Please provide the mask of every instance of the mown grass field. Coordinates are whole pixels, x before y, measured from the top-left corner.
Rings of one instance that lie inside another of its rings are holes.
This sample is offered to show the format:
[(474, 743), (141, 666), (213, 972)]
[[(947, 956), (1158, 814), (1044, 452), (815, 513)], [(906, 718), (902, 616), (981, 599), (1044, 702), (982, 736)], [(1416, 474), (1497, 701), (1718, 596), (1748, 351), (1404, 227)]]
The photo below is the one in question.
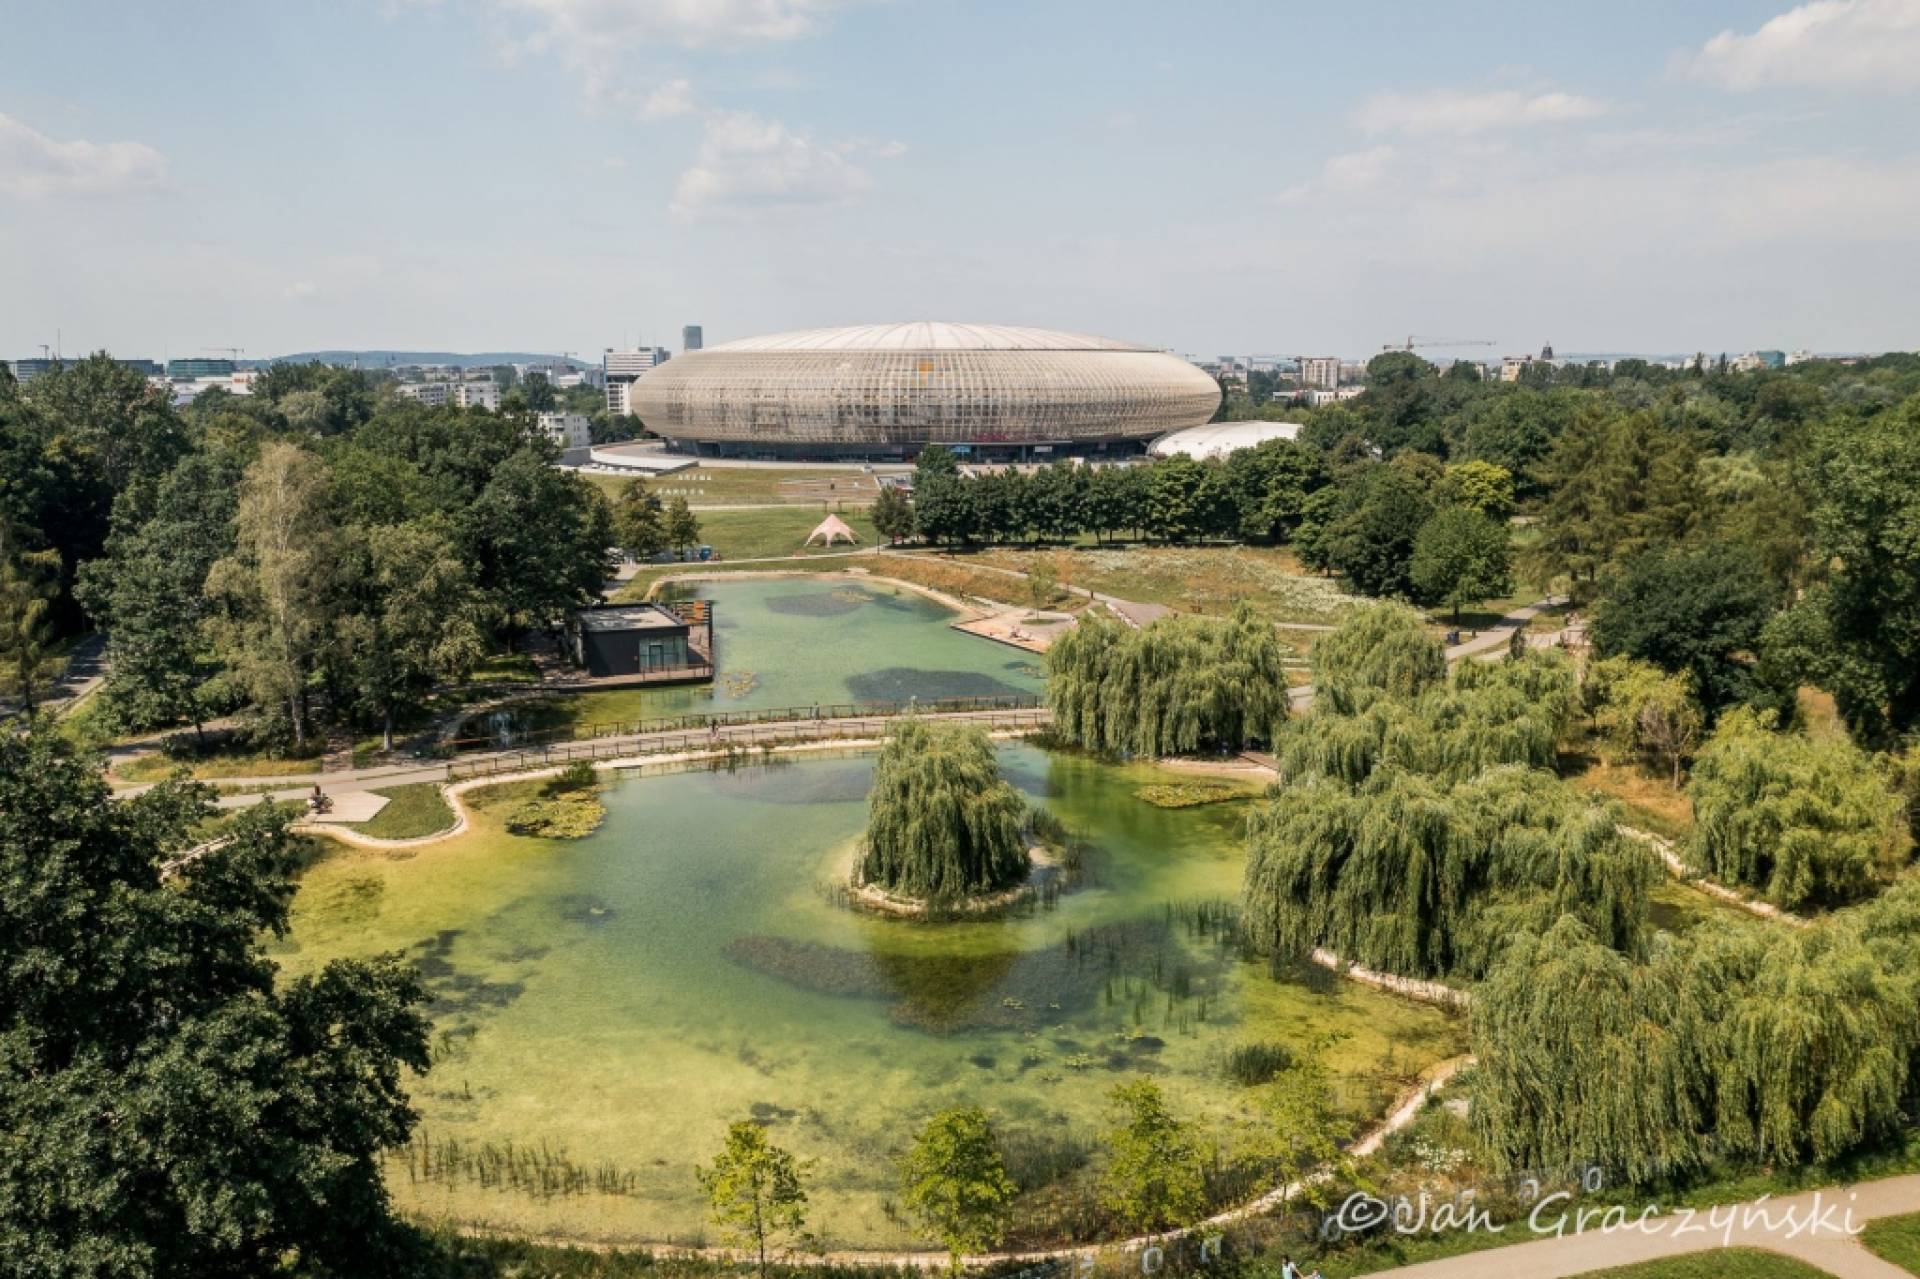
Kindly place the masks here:
[(1025, 571), (1042, 558), (1050, 563), (1060, 581), (1128, 600), (1160, 604), (1190, 613), (1225, 615), (1243, 598), (1273, 622), (1326, 623), (1335, 621), (1358, 602), (1331, 580), (1307, 573), (1287, 548), (1238, 546), (1161, 546), (1079, 547), (1032, 551), (998, 547), (974, 553), (978, 562)]
[(1920, 1275), (1920, 1212), (1908, 1215), (1878, 1220), (1868, 1224), (1862, 1237), (1862, 1242), (1867, 1249), (1883, 1259), (1916, 1275)]
[(184, 767), (193, 779), (210, 779), (228, 777), (274, 777), (319, 772), (323, 755), (317, 750), (309, 756), (284, 756), (253, 750), (219, 751), (191, 759), (176, 759), (157, 751), (120, 760), (110, 769), (114, 777), (129, 783), (156, 782), (168, 778)]
[[(830, 512), (819, 507), (799, 506), (787, 508), (697, 512), (701, 544), (712, 545), (716, 554), (727, 560), (772, 557), (798, 557), (851, 549), (843, 542), (832, 548), (822, 546), (804, 547), (804, 541)], [(859, 547), (867, 549), (884, 542), (865, 511), (850, 508), (834, 511), (860, 538)]]
[(1752, 1249), (1717, 1249), (1698, 1254), (1591, 1272), (1577, 1279), (1829, 1279), (1826, 1272), (1789, 1257)]
[(436, 834), (451, 827), (457, 819), (436, 784), (428, 782), (380, 789), (373, 792), (390, 800), (370, 821), (348, 824), (350, 829), (373, 838), (392, 839), (412, 839)]
[[(857, 467), (719, 467), (697, 466), (641, 482), (664, 500), (683, 495), (693, 506), (774, 503), (815, 503), (841, 501), (863, 504), (873, 501), (878, 492), (876, 478)], [(633, 477), (592, 472), (580, 473), (612, 498), (617, 495)]]

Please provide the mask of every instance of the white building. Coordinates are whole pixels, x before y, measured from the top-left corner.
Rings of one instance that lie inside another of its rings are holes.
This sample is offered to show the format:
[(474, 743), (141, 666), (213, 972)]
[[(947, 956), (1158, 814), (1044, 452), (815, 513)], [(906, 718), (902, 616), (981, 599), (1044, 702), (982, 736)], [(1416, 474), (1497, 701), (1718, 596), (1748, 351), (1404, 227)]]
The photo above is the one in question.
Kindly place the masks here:
[(641, 347), (628, 350), (606, 349), (603, 353), (602, 371), (604, 379), (606, 403), (609, 412), (618, 417), (632, 414), (630, 394), (633, 383), (669, 358), (669, 353), (662, 347)]
[(1331, 390), (1337, 387), (1340, 382), (1342, 363), (1339, 357), (1301, 357), (1299, 361), (1300, 369), (1300, 382), (1303, 387)]
[(1310, 389), (1305, 392), (1305, 399), (1309, 406), (1315, 408), (1356, 398), (1365, 392), (1366, 387), (1349, 385), (1331, 389), (1319, 388)]
[(1503, 382), (1517, 382), (1535, 358), (1529, 355), (1503, 357), (1500, 368), (1499, 379)]
[(585, 415), (574, 413), (545, 412), (538, 414), (538, 427), (561, 449), (563, 461), (583, 461), (591, 444), (590, 421)]
[(412, 399), (419, 403), (428, 407), (442, 407), (449, 403), (451, 392), (451, 383), (437, 382), (405, 383), (395, 387), (396, 394)]
[(462, 382), (452, 385), (450, 401), (463, 408), (481, 408), (489, 410), (499, 410), (502, 392), (496, 382), (489, 379)]

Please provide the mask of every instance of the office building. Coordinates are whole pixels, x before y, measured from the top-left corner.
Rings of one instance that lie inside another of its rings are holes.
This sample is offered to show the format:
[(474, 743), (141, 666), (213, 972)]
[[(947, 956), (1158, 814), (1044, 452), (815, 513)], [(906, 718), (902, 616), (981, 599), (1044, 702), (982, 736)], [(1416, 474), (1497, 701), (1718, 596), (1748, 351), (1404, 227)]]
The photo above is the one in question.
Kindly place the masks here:
[(500, 386), (490, 379), (484, 380), (473, 380), (451, 384), (449, 397), (451, 402), (462, 408), (480, 408), (490, 410), (498, 410), (501, 400)]
[(606, 349), (603, 353), (602, 371), (607, 410), (618, 417), (634, 413), (630, 403), (630, 391), (635, 382), (668, 359), (670, 354), (660, 347), (639, 347), (626, 350)]
[(1332, 390), (1340, 384), (1341, 360), (1337, 357), (1301, 357), (1299, 361), (1300, 371), (1299, 381), (1303, 387)]
[(688, 325), (683, 327), (683, 352), (691, 352), (703, 349), (703, 330), (701, 325)]
[(591, 444), (590, 420), (583, 414), (559, 412), (542, 412), (537, 419), (539, 427), (561, 451), (563, 461), (571, 462), (583, 460)]
[(186, 357), (167, 360), (166, 377), (177, 380), (198, 380), (210, 378), (230, 378), (235, 370), (235, 361), (229, 358)]

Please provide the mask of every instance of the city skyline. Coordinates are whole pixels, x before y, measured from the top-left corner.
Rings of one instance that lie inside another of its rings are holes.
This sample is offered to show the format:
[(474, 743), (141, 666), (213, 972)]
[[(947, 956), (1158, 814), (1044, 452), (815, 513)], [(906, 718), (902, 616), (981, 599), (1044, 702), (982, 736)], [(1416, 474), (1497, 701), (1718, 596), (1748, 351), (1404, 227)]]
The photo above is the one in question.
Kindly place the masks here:
[(16, 59), (0, 112), (0, 357), (32, 356), (42, 343), (163, 360), (243, 343), (250, 358), (332, 347), (562, 351), (661, 343), (699, 322), (715, 342), (793, 328), (929, 318), (1000, 321), (1100, 332), (1200, 355), (1269, 350), (1367, 354), (1411, 330), (1496, 340), (1473, 358), (1534, 351), (1912, 350), (1908, 301), (1920, 276), (1920, 175), (1911, 140), (1920, 85), (1920, 8), (1907, 0), (1614, 6), (1604, 21), (1489, 2), (1427, 12), (1226, 4), (1192, 6), (1178, 24), (1147, 4), (960, 5), (952, 0), (742, 0), (691, 7), (646, 0), (372, 0), (331, 9), (292, 5), (264, 32), (239, 5), (200, 5), (192, 20), (99, 2), (73, 6), (89, 40), (65, 40), (52, 24), (10, 23)]

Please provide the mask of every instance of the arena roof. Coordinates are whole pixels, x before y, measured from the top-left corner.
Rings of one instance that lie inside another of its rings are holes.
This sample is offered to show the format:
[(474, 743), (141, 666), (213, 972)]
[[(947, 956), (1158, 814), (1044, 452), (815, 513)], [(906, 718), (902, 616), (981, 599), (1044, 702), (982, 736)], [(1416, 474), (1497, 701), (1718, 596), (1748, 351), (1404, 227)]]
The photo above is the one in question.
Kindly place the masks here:
[(1149, 447), (1150, 453), (1162, 457), (1183, 454), (1197, 460), (1221, 457), (1242, 448), (1251, 447), (1273, 439), (1294, 439), (1302, 428), (1299, 423), (1275, 421), (1240, 421), (1212, 423), (1173, 432), (1154, 440)]
[(946, 351), (1155, 351), (1159, 348), (1091, 335), (1028, 327), (930, 322), (917, 322), (803, 330), (743, 339), (705, 348), (707, 352), (806, 351), (882, 351), (903, 352)]

